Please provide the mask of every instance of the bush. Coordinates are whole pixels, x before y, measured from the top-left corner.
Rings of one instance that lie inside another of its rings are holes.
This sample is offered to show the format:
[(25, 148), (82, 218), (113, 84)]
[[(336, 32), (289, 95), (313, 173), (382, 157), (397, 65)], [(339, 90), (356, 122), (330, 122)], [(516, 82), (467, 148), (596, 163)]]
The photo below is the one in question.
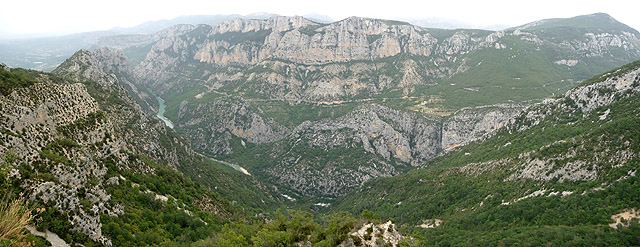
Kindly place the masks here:
[(28, 203), (24, 197), (20, 196), (19, 198), (15, 199), (10, 202), (6, 199), (0, 202), (0, 240), (3, 243), (9, 243), (9, 245), (17, 244), (23, 240), (26, 235), (24, 231), (25, 228), (34, 217), (31, 211), (28, 207)]

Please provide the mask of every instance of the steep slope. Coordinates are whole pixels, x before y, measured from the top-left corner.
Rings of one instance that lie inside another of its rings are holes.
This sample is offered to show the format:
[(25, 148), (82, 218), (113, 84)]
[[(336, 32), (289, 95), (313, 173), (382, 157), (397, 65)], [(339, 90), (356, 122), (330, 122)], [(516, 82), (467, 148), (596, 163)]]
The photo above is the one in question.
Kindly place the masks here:
[[(145, 97), (148, 101), (149, 95), (132, 84), (132, 77), (128, 74), (130, 70), (127, 59), (122, 52), (106, 49), (99, 49), (93, 52), (81, 50), (68, 59), (51, 73), (76, 81), (87, 81), (89, 94), (101, 102), (101, 110), (107, 114), (107, 118), (116, 123), (115, 127), (122, 137), (128, 140), (132, 150), (138, 149), (146, 155), (157, 160), (162, 160), (174, 165), (180, 163), (180, 159), (187, 159), (194, 155), (188, 147), (182, 146), (185, 141), (161, 141), (160, 137), (171, 136), (171, 131), (159, 121), (148, 117), (137, 102), (146, 103), (141, 97), (136, 101), (131, 95)], [(147, 109), (151, 110), (150, 104), (145, 104)], [(170, 152), (162, 153), (166, 150)]]
[[(254, 173), (303, 195), (341, 195), (372, 177), (395, 175), (407, 170), (410, 166), (491, 133), (509, 121), (524, 106), (547, 97), (561, 94), (582, 80), (609, 69), (640, 58), (640, 40), (637, 32), (603, 14), (546, 21), (557, 24), (531, 28), (534, 24), (503, 31), (425, 29), (402, 22), (354, 17), (328, 24), (316, 23), (300, 17), (274, 17), (267, 20), (229, 20), (214, 26), (200, 25), (180, 35), (168, 36), (156, 42), (133, 72), (143, 86), (165, 99), (168, 118), (176, 125), (176, 130), (194, 142), (196, 150), (244, 165)], [(404, 126), (425, 114), (430, 130), (423, 133)], [(306, 160), (297, 157), (312, 149), (317, 154)], [(381, 124), (369, 129), (370, 121)], [(333, 169), (339, 164), (348, 170)], [(349, 164), (340, 163), (345, 157)]]
[[(200, 156), (192, 150), (186, 141), (158, 120), (147, 116), (124, 87), (131, 86), (128, 91), (136, 91), (126, 75), (127, 61), (121, 52), (102, 49), (94, 52), (80, 51), (69, 59), (52, 74), (2, 67), (0, 105), (2, 122), (0, 134), (0, 150), (3, 174), (0, 180), (2, 193), (12, 197), (17, 192), (23, 192), (45, 210), (38, 228), (47, 228), (63, 237), (67, 242), (87, 244), (120, 245), (160, 241), (189, 242), (205, 238), (225, 220), (243, 218), (244, 210), (251, 212), (273, 206), (282, 198), (262, 183), (221, 164)], [(160, 215), (149, 214), (151, 209), (159, 210)], [(122, 229), (123, 224), (137, 227)]]
[[(76, 78), (80, 80), (89, 80), (88, 85), (93, 97), (102, 102), (103, 111), (107, 113), (108, 118), (117, 123), (116, 128), (119, 134), (125, 138), (133, 151), (148, 156), (158, 163), (166, 165), (205, 185), (211, 189), (215, 189), (227, 199), (237, 202), (241, 206), (251, 210), (258, 210), (275, 205), (276, 201), (283, 199), (269, 188), (252, 177), (248, 177), (229, 169), (225, 165), (211, 160), (193, 151), (188, 140), (178, 135), (155, 118), (155, 114), (144, 111), (136, 102), (146, 103), (149, 101), (156, 102), (155, 98), (150, 99), (150, 95), (143, 90), (135, 87), (135, 78), (130, 74), (131, 70), (128, 61), (121, 50), (99, 49), (92, 52), (84, 50), (79, 51), (66, 61), (53, 72), (70, 78)], [(150, 110), (155, 111), (156, 106), (151, 103)], [(95, 81), (103, 85), (97, 86), (90, 81)]]
[[(122, 77), (136, 85), (126, 87), (153, 111), (154, 101), (141, 89), (147, 89), (165, 99), (167, 116), (175, 125), (176, 131), (189, 139), (197, 151), (244, 166), (254, 175), (304, 196), (340, 196), (371, 178), (396, 175), (408, 170), (414, 165), (477, 139), (491, 136), (495, 130), (507, 123), (530, 101), (561, 93), (591, 75), (640, 57), (637, 33), (607, 16), (595, 15), (557, 20), (558, 24), (531, 29), (524, 27), (503, 31), (425, 29), (401, 22), (353, 17), (329, 24), (316, 23), (300, 17), (275, 17), (265, 20), (229, 20), (214, 26), (201, 25), (176, 28), (183, 31), (161, 35), (155, 41), (146, 43), (145, 58)], [(559, 26), (573, 32), (550, 32)], [(574, 26), (577, 21), (602, 24)], [(523, 103), (492, 105), (511, 101)], [(590, 39), (592, 33), (600, 38)]]
[[(49, 228), (72, 242), (90, 243), (94, 241), (106, 245), (112, 245), (112, 236), (104, 231), (103, 224), (138, 209), (139, 204), (124, 200), (124, 192), (137, 194), (138, 190), (125, 180), (132, 179), (145, 186), (151, 181), (164, 181), (155, 174), (168, 173), (174, 176), (174, 186), (164, 188), (162, 192), (141, 190), (141, 195), (164, 193), (190, 203), (176, 206), (196, 212), (203, 211), (205, 206), (213, 209), (200, 219), (212, 222), (230, 217), (232, 210), (229, 203), (217, 195), (196, 186), (181, 176), (151, 163), (135, 153), (116, 127), (118, 123), (108, 118), (109, 114), (100, 109), (101, 103), (91, 96), (84, 84), (70, 83), (53, 75), (19, 70), (2, 71), (4, 77), (18, 77), (30, 81), (30, 85), (25, 85), (1, 96), (2, 126), (0, 151), (3, 157), (3, 168), (9, 175), (1, 180), (13, 186), (2, 188), (4, 193), (23, 191), (47, 210), (41, 215), (45, 220), (39, 227)], [(191, 200), (195, 196), (211, 198), (198, 207)], [(181, 185), (191, 193), (177, 193), (176, 187)], [(139, 177), (148, 177), (148, 181), (138, 181)]]
[[(275, 17), (268, 20), (236, 20), (223, 22), (216, 26), (200, 26), (183, 35), (168, 37), (156, 43), (140, 66), (136, 67), (136, 72), (151, 89), (165, 96), (169, 92), (188, 92), (184, 88), (192, 89), (202, 87), (197, 94), (213, 90), (244, 93), (244, 97), (278, 100), (322, 102), (361, 99), (393, 93), (387, 96), (437, 97), (444, 101), (437, 104), (453, 110), (465, 106), (500, 103), (510, 100), (519, 101), (544, 98), (552, 93), (561, 93), (578, 81), (639, 58), (640, 44), (637, 31), (602, 14), (564, 19), (556, 25), (540, 26), (536, 29), (519, 28), (496, 32), (477, 30), (447, 30), (425, 29), (401, 22), (353, 17), (329, 24), (318, 24), (300, 17)], [(569, 25), (583, 22), (601, 25)], [(471, 100), (459, 100), (471, 96)], [(570, 31), (556, 30), (559, 27)]]
[(253, 144), (236, 138), (230, 142), (235, 153), (220, 156), (220, 158), (242, 164), (255, 175), (294, 191), (294, 196), (316, 196), (335, 197), (343, 195), (370, 179), (397, 175), (405, 172), (421, 163), (457, 146), (464, 145), (474, 140), (488, 137), (515, 117), (523, 107), (519, 105), (502, 105), (463, 109), (448, 117), (433, 116), (414, 112), (402, 111), (375, 104), (367, 104), (356, 107), (341, 117), (302, 122), (283, 138), (276, 142)]
[[(614, 216), (624, 212), (632, 212), (640, 206), (635, 198), (640, 190), (636, 174), (640, 160), (638, 127), (640, 123), (640, 62), (636, 62), (591, 79), (560, 97), (547, 100), (526, 109), (513, 121), (491, 138), (459, 148), (448, 154), (426, 162), (422, 168), (391, 178), (374, 179), (366, 183), (358, 190), (341, 199), (335, 208), (356, 211), (371, 210), (383, 217), (392, 217), (406, 226), (427, 228), (420, 231), (429, 243), (463, 245), (469, 241), (483, 245), (530, 243), (559, 243), (625, 245), (636, 243), (636, 238), (626, 238), (638, 234), (637, 224), (627, 228), (616, 226)], [(630, 222), (632, 216), (625, 218)]]

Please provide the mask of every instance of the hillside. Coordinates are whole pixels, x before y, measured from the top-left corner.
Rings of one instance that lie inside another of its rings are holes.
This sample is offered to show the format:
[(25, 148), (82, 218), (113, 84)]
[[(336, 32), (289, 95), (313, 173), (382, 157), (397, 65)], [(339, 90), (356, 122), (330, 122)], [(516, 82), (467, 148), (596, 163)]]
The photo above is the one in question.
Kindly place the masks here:
[[(169, 35), (152, 44), (143, 60), (132, 68), (140, 88), (147, 88), (165, 100), (167, 117), (175, 124), (176, 131), (191, 140), (199, 152), (241, 165), (264, 181), (277, 184), (281, 190), (293, 190), (294, 197), (323, 196), (338, 197), (372, 178), (401, 174), (418, 164), (443, 153), (450, 149), (490, 135), (527, 105), (562, 93), (593, 75), (640, 58), (640, 41), (635, 31), (603, 14), (550, 21), (557, 24), (530, 29), (526, 27), (503, 31), (425, 29), (403, 22), (355, 17), (328, 24), (313, 22), (302, 17), (275, 17), (265, 20), (229, 20), (215, 26), (199, 25), (179, 35)], [(593, 25), (571, 26), (588, 19)], [(556, 32), (556, 27), (569, 28), (571, 32)]]
[[(221, 164), (200, 156), (191, 149), (188, 142), (156, 119), (146, 115), (129, 93), (136, 90), (126, 81), (121, 80), (126, 73), (127, 61), (121, 53), (104, 49), (93, 52), (80, 51), (51, 74), (27, 70), (3, 67), (0, 72), (2, 77), (0, 151), (2, 155), (2, 194), (10, 198), (22, 192), (34, 201), (36, 207), (47, 208), (40, 216), (45, 221), (38, 225), (38, 229), (48, 229), (60, 235), (69, 243), (116, 245), (169, 241), (190, 242), (206, 237), (228, 220), (240, 220), (246, 217), (245, 212), (261, 211), (276, 206), (281, 197), (260, 182)], [(182, 225), (176, 225), (176, 219), (182, 220)], [(156, 210), (158, 214), (152, 216), (150, 210)], [(136, 227), (122, 229), (125, 224)]]
[(638, 227), (636, 223), (629, 224), (630, 218), (626, 217), (628, 228), (616, 224), (615, 216), (637, 210), (640, 205), (636, 198), (640, 190), (636, 174), (639, 163), (640, 89), (640, 62), (635, 62), (591, 79), (561, 96), (529, 107), (491, 138), (459, 148), (452, 152), (424, 163), (421, 168), (398, 176), (371, 180), (352, 193), (339, 200), (335, 208), (357, 212), (365, 209), (376, 212), (382, 217), (394, 217), (399, 224), (415, 229), (424, 237), (427, 244), (464, 246), (470, 243), (490, 245), (526, 243), (531, 244), (583, 244), (624, 245), (637, 244)]
[[(26, 196), (30, 208), (39, 213), (36, 230), (49, 230), (73, 246), (409, 246), (582, 245), (619, 246), (640, 245), (638, 219), (640, 189), (636, 173), (640, 163), (640, 33), (602, 13), (568, 18), (542, 20), (501, 31), (464, 29), (450, 30), (424, 28), (398, 21), (355, 17), (324, 24), (301, 17), (276, 16), (266, 19), (225, 19), (214, 25), (175, 25), (151, 34), (90, 35), (91, 44), (102, 48), (76, 51), (50, 73), (0, 66), (0, 192), (6, 201)], [(68, 37), (67, 45), (74, 46), (77, 39)], [(166, 23), (148, 23), (150, 29)]]
[[(46, 73), (0, 66), (0, 107), (2, 124), (0, 130), (0, 190), (3, 200), (0, 204), (3, 223), (11, 219), (3, 205), (17, 197), (29, 198), (24, 206), (36, 216), (30, 231), (40, 231), (41, 236), (58, 238), (50, 244), (42, 238), (29, 234), (25, 239), (0, 238), (0, 246), (48, 246), (53, 243), (88, 246), (267, 246), (273, 244), (280, 246), (306, 245), (329, 246), (341, 245), (350, 246), (366, 243), (377, 245), (417, 244), (414, 239), (403, 236), (392, 222), (363, 216), (354, 216), (344, 212), (328, 215), (319, 220), (310, 213), (300, 211), (274, 210), (282, 205), (284, 196), (276, 193), (272, 188), (253, 178), (193, 152), (187, 142), (157, 119), (146, 116), (130, 94), (135, 88), (125, 89), (126, 81), (119, 80), (125, 73), (117, 68), (126, 68), (127, 62), (118, 51), (103, 49), (92, 52), (80, 50), (52, 73)], [(120, 61), (119, 66), (113, 63), (107, 64), (99, 61)]]

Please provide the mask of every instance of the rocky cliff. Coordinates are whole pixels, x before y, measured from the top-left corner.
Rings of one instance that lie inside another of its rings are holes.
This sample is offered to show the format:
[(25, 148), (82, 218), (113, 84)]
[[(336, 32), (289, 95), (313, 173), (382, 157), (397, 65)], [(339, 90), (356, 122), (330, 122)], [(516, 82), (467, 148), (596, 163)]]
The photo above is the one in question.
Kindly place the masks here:
[(442, 128), (442, 139), (441, 146), (442, 150), (448, 151), (476, 140), (489, 137), (499, 129), (512, 121), (527, 106), (523, 104), (499, 104), (497, 105), (484, 106), (469, 108), (464, 108), (457, 111), (444, 122)]
[[(304, 195), (341, 195), (371, 178), (395, 175), (438, 155), (480, 139), (488, 138), (518, 115), (531, 99), (538, 99), (561, 93), (596, 71), (640, 57), (640, 33), (608, 17), (587, 16), (564, 19), (554, 22), (535, 23), (503, 31), (425, 29), (401, 22), (353, 17), (330, 24), (316, 23), (300, 17), (276, 17), (265, 20), (229, 20), (214, 26), (181, 26), (157, 36), (141, 62), (133, 68), (112, 68), (118, 78), (131, 78), (133, 94), (144, 100), (144, 91), (135, 88), (147, 88), (166, 99), (168, 116), (176, 125), (176, 130), (190, 139), (197, 150), (245, 165), (254, 173), (265, 174), (273, 181)], [(293, 114), (303, 105), (325, 105), (342, 112), (335, 116), (324, 116), (322, 112), (306, 114), (313, 119), (292, 123), (276, 115)], [(574, 20), (586, 19), (603, 26), (575, 25)], [(508, 101), (525, 103), (494, 104)], [(106, 64), (119, 63), (111, 58)], [(550, 71), (541, 76), (538, 70)]]
[[(498, 238), (485, 242), (489, 245), (500, 244), (511, 229), (536, 232), (532, 226), (561, 229), (582, 229), (594, 235), (605, 222), (615, 229), (621, 229), (622, 224), (616, 225), (620, 214), (638, 203), (627, 201), (629, 194), (638, 192), (638, 174), (640, 155), (638, 126), (640, 122), (640, 62), (634, 62), (590, 79), (560, 96), (530, 106), (524, 109), (494, 135), (481, 141), (457, 148), (442, 156), (427, 162), (427, 166), (397, 176), (372, 180), (333, 204), (337, 209), (358, 212), (365, 209), (383, 212), (383, 217), (392, 217), (407, 224), (428, 228), (439, 228), (437, 235), (447, 241), (472, 228), (490, 235), (496, 230)], [(552, 237), (551, 241), (565, 242)], [(463, 230), (458, 227), (470, 227)]]
[[(184, 209), (198, 210), (219, 219), (229, 217), (231, 210), (230, 204), (217, 193), (224, 193), (234, 200), (244, 199), (245, 194), (232, 195), (236, 190), (235, 185), (239, 184), (257, 194), (254, 199), (261, 199), (258, 203), (241, 202), (243, 206), (261, 207), (277, 199), (270, 195), (270, 189), (254, 179), (245, 179), (241, 173), (235, 174), (216, 166), (223, 166), (200, 156), (191, 150), (188, 142), (156, 119), (148, 116), (137, 103), (132, 92), (135, 88), (130, 84), (126, 59), (120, 51), (102, 49), (92, 52), (81, 50), (56, 69), (52, 74), (2, 67), (0, 103), (0, 151), (3, 171), (9, 174), (7, 181), (20, 187), (30, 199), (42, 204), (47, 210), (49, 217), (60, 217), (61, 222), (54, 224), (56, 231), (69, 230), (79, 233), (92, 241), (108, 246), (112, 244), (112, 239), (103, 233), (104, 217), (119, 217), (132, 210), (131, 202), (123, 202), (123, 192), (137, 184), (128, 181), (132, 175), (154, 177), (158, 169), (174, 178), (173, 182), (187, 182), (194, 186), (189, 176), (198, 179), (201, 173), (212, 177), (196, 187), (199, 200), (175, 205), (192, 217), (200, 217)], [(145, 195), (151, 194), (166, 203), (168, 198), (181, 198), (184, 194), (162, 195), (154, 187), (138, 192)], [(216, 192), (208, 191), (205, 187), (215, 188)], [(51, 219), (47, 218), (47, 224), (53, 224)], [(69, 235), (64, 239), (70, 241)]]
[[(248, 138), (246, 132), (223, 129), (226, 136), (218, 135), (214, 142), (211, 138), (208, 143), (225, 143), (224, 149), (206, 149), (213, 154), (223, 154), (235, 162), (245, 165), (256, 174), (266, 174), (268, 180), (284, 186), (304, 196), (341, 196), (372, 178), (398, 175), (436, 156), (479, 139), (490, 137), (500, 128), (511, 121), (525, 107), (520, 105), (502, 105), (463, 109), (451, 116), (441, 117), (414, 112), (397, 110), (376, 104), (364, 104), (341, 116), (334, 119), (328, 118), (316, 121), (306, 121), (289, 130), (283, 129), (279, 132), (262, 131), (263, 138), (275, 138), (267, 142), (257, 142)], [(219, 112), (216, 122), (225, 123), (238, 120), (245, 115), (237, 113), (229, 115)], [(262, 117), (257, 113), (252, 113), (254, 117), (250, 128), (258, 129), (265, 122), (275, 123), (267, 117)], [(194, 128), (184, 128), (188, 137), (206, 141), (207, 135), (192, 136)], [(239, 139), (243, 145), (231, 145), (233, 138)], [(237, 102), (222, 109), (242, 105)], [(228, 100), (220, 100), (217, 104), (229, 103)], [(197, 128), (200, 132), (206, 128)]]
[(277, 141), (283, 138), (291, 131), (271, 119), (262, 116), (260, 109), (252, 109), (249, 103), (233, 96), (220, 96), (221, 98), (205, 103), (190, 103), (183, 101), (178, 112), (178, 128), (182, 129), (180, 132), (191, 139), (194, 144), (194, 148), (210, 154), (229, 154), (233, 152), (231, 144), (232, 138), (241, 138), (251, 143), (260, 144)]
[[(136, 86), (130, 74), (131, 70), (127, 59), (120, 50), (112, 50), (104, 48), (91, 52), (84, 50), (79, 51), (53, 71), (53, 73), (77, 81), (94, 81), (100, 85), (92, 85), (89, 90), (93, 97), (106, 102), (100, 106), (107, 118), (116, 123), (115, 128), (125, 139), (129, 140), (130, 148), (135, 152), (142, 152), (159, 161), (166, 162), (171, 165), (175, 165), (187, 159), (193, 153), (180, 137), (174, 136), (174, 140), (160, 140), (164, 136), (171, 135), (162, 122), (148, 116), (138, 102), (143, 102), (150, 109), (156, 108), (147, 103), (151, 100), (155, 101), (155, 98), (149, 99), (150, 95)], [(177, 153), (184, 153), (187, 155), (181, 155)], [(134, 97), (138, 98), (137, 102)]]
[[(607, 28), (571, 26), (571, 18), (566, 20), (568, 24), (549, 26), (531, 24), (509, 30), (494, 32), (478, 30), (443, 30), (425, 29), (402, 22), (354, 17), (329, 24), (318, 24), (300, 17), (275, 17), (267, 20), (229, 20), (212, 27), (199, 26), (183, 35), (167, 36), (156, 43), (135, 71), (145, 85), (162, 94), (182, 88), (185, 83), (232, 91), (252, 92), (253, 97), (317, 102), (364, 98), (399, 89), (406, 95), (415, 93), (415, 86), (434, 86), (453, 78), (452, 85), (444, 84), (440, 86), (462, 89), (455, 81), (463, 80), (456, 75), (483, 76), (490, 70), (505, 68), (514, 73), (506, 73), (508, 78), (500, 77), (499, 81), (509, 84), (517, 80), (537, 86), (567, 88), (552, 81), (586, 79), (596, 71), (605, 71), (611, 67), (640, 58), (640, 33), (614, 20)], [(533, 68), (519, 65), (533, 63), (546, 66), (557, 73), (545, 82), (529, 76)], [(494, 54), (496, 60), (480, 54)], [(484, 93), (495, 94), (491, 89)], [(546, 61), (540, 59), (550, 54)]]
[[(39, 78), (38, 82), (28, 87), (15, 90), (11, 94), (0, 96), (2, 125), (0, 153), (14, 153), (19, 161), (10, 171), (13, 177), (21, 178), (21, 185), (29, 194), (31, 198), (40, 200), (66, 215), (74, 230), (85, 234), (93, 240), (109, 246), (111, 241), (102, 235), (100, 219), (100, 214), (118, 216), (124, 213), (122, 205), (115, 204), (110, 202), (111, 195), (105, 191), (107, 166), (98, 160), (110, 158), (122, 161), (118, 165), (139, 172), (150, 172), (154, 171), (139, 161), (130, 161), (126, 152), (129, 148), (125, 141), (117, 136), (114, 125), (87, 91), (83, 84), (53, 83), (49, 77), (44, 75)], [(80, 204), (80, 200), (89, 200), (91, 204), (87, 207)], [(18, 165), (26, 166), (27, 173), (18, 169)]]

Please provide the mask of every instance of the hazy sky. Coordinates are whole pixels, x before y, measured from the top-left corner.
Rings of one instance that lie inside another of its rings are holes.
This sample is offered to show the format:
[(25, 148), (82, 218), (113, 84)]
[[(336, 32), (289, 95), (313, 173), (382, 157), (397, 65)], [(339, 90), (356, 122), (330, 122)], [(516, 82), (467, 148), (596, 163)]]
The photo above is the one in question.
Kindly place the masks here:
[(281, 0), (277, 1), (261, 0), (198, 1), (194, 0), (165, 1), (159, 0), (109, 0), (105, 1), (85, 0), (8, 0), (3, 2), (0, 11), (0, 35), (43, 33), (66, 33), (109, 29), (113, 27), (129, 27), (151, 20), (169, 19), (184, 15), (240, 14), (244, 15), (259, 12), (265, 12), (283, 15), (303, 15), (313, 13), (322, 14), (338, 20), (351, 16), (358, 16), (391, 19), (404, 18), (443, 18), (457, 20), (479, 26), (498, 24), (514, 26), (545, 18), (568, 17), (599, 12), (608, 13), (618, 20), (638, 30), (640, 29), (640, 0), (569, 0), (531, 0), (527, 1), (481, 0), (450, 0), (428, 1), (388, 0), (384, 1), (368, 0), (364, 1), (336, 0)]

